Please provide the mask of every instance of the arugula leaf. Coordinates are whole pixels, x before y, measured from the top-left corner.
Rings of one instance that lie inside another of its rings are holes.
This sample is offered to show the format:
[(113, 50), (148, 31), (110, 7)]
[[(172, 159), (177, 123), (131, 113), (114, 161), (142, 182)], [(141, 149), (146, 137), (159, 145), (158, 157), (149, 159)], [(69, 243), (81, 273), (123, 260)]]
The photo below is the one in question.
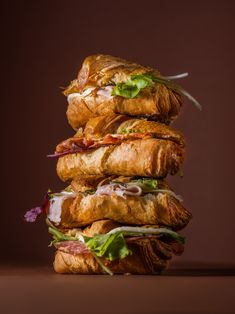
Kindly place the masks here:
[(88, 248), (99, 257), (103, 257), (111, 261), (124, 258), (131, 253), (126, 244), (122, 232), (116, 232), (118, 233), (108, 234), (101, 234), (95, 235), (95, 236), (90, 238), (90, 237), (83, 236), (85, 242)]

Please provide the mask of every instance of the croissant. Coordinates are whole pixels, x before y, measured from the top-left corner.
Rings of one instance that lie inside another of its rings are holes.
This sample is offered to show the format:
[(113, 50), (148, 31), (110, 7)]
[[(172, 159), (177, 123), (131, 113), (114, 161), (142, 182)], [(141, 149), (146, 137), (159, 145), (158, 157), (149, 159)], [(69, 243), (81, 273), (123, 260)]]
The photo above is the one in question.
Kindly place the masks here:
[(178, 116), (182, 103), (181, 96), (174, 90), (161, 83), (155, 83), (150, 87), (143, 89), (137, 97), (133, 98), (126, 98), (116, 95), (111, 94), (115, 84), (125, 82), (129, 79), (131, 75), (150, 73), (155, 75), (161, 77), (158, 71), (115, 57), (107, 55), (94, 55), (86, 58), (83, 63), (82, 67), (78, 74), (78, 76), (64, 92), (68, 97), (68, 104), (67, 115), (70, 125), (75, 129), (84, 126), (89, 119), (102, 115), (107, 115), (115, 113), (131, 115), (132, 116), (142, 116), (166, 123), (170, 122)]
[(183, 163), (185, 142), (182, 134), (163, 124), (155, 122), (138, 119), (131, 119), (130, 117), (121, 115), (112, 115), (110, 116), (101, 116), (90, 120), (86, 125), (82, 133), (78, 132), (75, 136), (64, 141), (56, 146), (56, 152), (53, 156), (64, 156), (59, 158), (57, 165), (57, 172), (60, 178), (65, 181), (73, 179), (76, 175), (83, 174), (92, 174), (96, 175), (103, 174), (109, 175), (140, 176), (165, 177), (168, 173), (173, 175), (178, 172), (181, 164)]
[(132, 118), (126, 115), (118, 115), (114, 114), (112, 115), (108, 115), (96, 117), (89, 120), (86, 125), (83, 133), (86, 138), (99, 138), (109, 134), (137, 133), (154, 133), (155, 137), (161, 139), (166, 139), (171, 140), (177, 143), (182, 146), (185, 146), (185, 141), (183, 136), (181, 132), (177, 131), (170, 127), (162, 123), (151, 121), (144, 119)]
[(57, 173), (61, 180), (65, 181), (73, 179), (76, 176), (80, 174), (99, 174), (133, 176), (146, 176), (162, 178), (166, 176), (168, 173), (173, 175), (178, 172), (184, 159), (184, 149), (172, 141), (164, 140), (160, 140), (152, 138), (130, 141), (124, 142), (119, 145), (112, 145), (104, 147), (100, 147), (91, 151), (68, 154), (59, 158), (57, 165)]
[[(173, 254), (180, 255), (183, 251), (183, 246), (175, 243), (168, 244), (156, 238), (148, 239), (150, 238), (144, 238), (140, 239), (134, 240), (128, 245), (132, 252), (133, 253), (123, 259), (119, 259), (114, 261), (107, 261), (102, 258), (102, 261), (106, 267), (114, 273), (119, 274), (142, 274), (146, 275), (155, 274), (159, 274), (168, 267), (170, 259), (171, 259)], [(58, 273), (90, 274), (103, 274), (104, 272), (94, 256), (90, 253), (80, 254), (74, 255), (57, 250), (54, 261), (54, 270)]]
[[(114, 273), (125, 274), (125, 273), (138, 274), (160, 274), (168, 265), (173, 254), (179, 255), (182, 254), (184, 248), (182, 244), (177, 243), (173, 240), (166, 239), (154, 236), (147, 237), (142, 236), (138, 237), (131, 237), (126, 240), (128, 246), (132, 253), (125, 258), (112, 261), (107, 260), (103, 258), (100, 258), (105, 266)], [(64, 251), (62, 246), (62, 250), (58, 249), (55, 255), (54, 268), (57, 273), (96, 274), (103, 274), (103, 270), (94, 255), (90, 252), (76, 254)], [(93, 237), (96, 234), (104, 234), (117, 226), (115, 222), (108, 220), (101, 220), (84, 229), (83, 234)], [(70, 230), (68, 234), (73, 234), (77, 232), (76, 230)]]
[[(64, 197), (60, 208), (55, 208), (53, 204), (49, 207), (48, 216), (52, 222), (56, 222), (53, 217), (57, 216), (58, 210), (60, 213), (59, 228), (72, 228), (86, 226), (96, 221), (104, 219), (110, 219), (118, 223), (133, 225), (155, 224), (169, 227), (174, 230), (178, 230), (186, 226), (191, 218), (191, 214), (184, 207), (181, 202), (173, 192), (169, 188), (165, 182), (158, 181), (158, 186), (159, 192), (146, 192), (146, 194), (135, 194), (133, 190), (137, 187), (132, 183), (129, 187), (132, 192), (122, 193), (116, 189), (111, 190), (115, 185), (117, 178), (112, 178), (113, 182), (108, 182), (107, 177), (98, 188), (93, 185), (89, 182), (82, 187), (82, 183), (77, 179), (71, 183), (74, 193), (72, 196)], [(92, 192), (92, 194), (89, 193), (89, 188)], [(85, 191), (85, 185), (88, 189)]]

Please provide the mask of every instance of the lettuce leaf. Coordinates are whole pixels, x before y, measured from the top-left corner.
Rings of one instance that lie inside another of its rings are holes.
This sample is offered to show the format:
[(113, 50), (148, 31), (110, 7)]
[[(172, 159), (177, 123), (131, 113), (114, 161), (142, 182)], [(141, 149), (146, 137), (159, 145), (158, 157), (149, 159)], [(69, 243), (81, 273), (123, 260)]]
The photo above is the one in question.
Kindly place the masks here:
[(68, 236), (61, 232), (56, 228), (53, 226), (49, 226), (48, 231), (53, 237), (53, 242), (52, 240), (50, 244), (48, 245), (51, 246), (56, 243), (58, 242), (65, 241), (74, 241), (81, 240), (77, 238), (72, 236)]
[(114, 88), (112, 92), (112, 96), (121, 96), (125, 98), (134, 98), (139, 94), (140, 90), (136, 85), (132, 85), (127, 82), (125, 83), (118, 83)]
[(157, 180), (155, 179), (151, 179), (143, 178), (141, 179), (133, 180), (128, 183), (129, 184), (134, 184), (139, 186), (143, 191), (144, 192), (148, 192), (152, 191), (157, 190), (158, 184)]
[(151, 75), (147, 74), (138, 74), (134, 75), (131, 75), (130, 79), (131, 83), (132, 84), (136, 85), (139, 89), (144, 89), (144, 88), (152, 86), (154, 83), (153, 77)]
[(146, 74), (139, 74), (135, 75), (131, 75), (129, 79), (125, 82), (118, 83), (114, 88), (111, 95), (115, 96), (115, 95), (124, 97), (125, 98), (134, 98), (139, 94), (142, 89), (152, 86), (154, 83), (150, 75)]
[(131, 253), (125, 242), (124, 237), (122, 232), (116, 232), (118, 233), (108, 234), (100, 234), (96, 235), (93, 237), (89, 237), (83, 236), (85, 243), (90, 250), (97, 255), (97, 256), (106, 258), (108, 260), (112, 261), (118, 259), (122, 259), (124, 258)]
[(65, 234), (60, 231), (49, 222), (47, 222), (49, 225), (49, 233), (53, 235), (53, 240), (50, 245), (54, 244), (61, 241), (80, 241), (84, 242), (86, 246), (94, 256), (98, 257), (102, 257), (110, 261), (113, 261), (117, 259), (122, 259), (133, 253), (128, 247), (125, 240), (125, 237), (132, 236), (158, 235), (162, 235), (170, 238), (182, 244), (185, 243), (185, 238), (181, 235), (167, 228), (161, 228), (139, 227), (119, 227), (112, 230), (106, 234), (98, 234), (91, 237), (86, 236), (81, 234), (80, 237), (70, 236)]
[(125, 98), (133, 98), (137, 97), (140, 92), (144, 89), (148, 87), (151, 87), (155, 83), (162, 84), (186, 97), (194, 104), (197, 109), (202, 110), (202, 107), (198, 101), (189, 93), (179, 85), (172, 81), (170, 78), (162, 77), (157, 76), (151, 73), (144, 73), (146, 74), (141, 74), (131, 75), (129, 79), (125, 82), (118, 83), (114, 88), (112, 94), (114, 96), (116, 95), (121, 96)]
[[(129, 99), (137, 97), (142, 90), (149, 87), (153, 86), (155, 83), (162, 84), (173, 90), (186, 97), (194, 104), (197, 109), (202, 110), (202, 106), (192, 95), (179, 85), (172, 81), (174, 79), (185, 77), (185, 72), (183, 75), (164, 77), (155, 75), (154, 73), (146, 73), (144, 74), (139, 74), (131, 75), (129, 79), (125, 82), (121, 82), (116, 84), (112, 92), (112, 96), (121, 96)], [(77, 81), (76, 79), (71, 81), (70, 85), (62, 92), (66, 96), (73, 93), (78, 93)]]

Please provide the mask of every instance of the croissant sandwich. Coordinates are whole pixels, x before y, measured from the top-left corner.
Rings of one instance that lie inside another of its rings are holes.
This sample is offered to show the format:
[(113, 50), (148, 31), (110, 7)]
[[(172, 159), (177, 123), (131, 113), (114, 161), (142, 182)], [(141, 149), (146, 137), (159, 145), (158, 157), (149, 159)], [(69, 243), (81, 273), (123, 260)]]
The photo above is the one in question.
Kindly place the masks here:
[(107, 55), (98, 54), (87, 57), (84, 61), (76, 79), (65, 89), (64, 93), (68, 98), (68, 104), (67, 115), (70, 125), (75, 129), (84, 126), (89, 119), (97, 116), (116, 113), (134, 116), (142, 116), (166, 123), (168, 123), (173, 120), (178, 116), (182, 103), (180, 92), (168, 79), (164, 79), (157, 70), (146, 67), (115, 57)]
[(76, 132), (72, 137), (62, 141), (57, 145), (54, 153), (47, 156), (58, 158), (56, 170), (60, 179), (68, 186), (59, 192), (47, 191), (41, 206), (35, 207), (25, 213), (24, 218), (27, 222), (34, 222), (40, 214), (44, 214), (52, 239), (50, 246), (55, 246), (54, 270), (59, 273), (94, 274), (159, 274), (166, 268), (174, 254), (179, 255), (183, 252), (185, 239), (178, 232), (188, 224), (192, 214), (184, 207), (182, 198), (173, 191), (164, 179), (169, 174), (174, 175), (181, 172), (181, 167), (185, 158), (185, 140), (182, 134), (169, 126), (172, 121), (177, 118), (182, 106), (182, 95), (187, 97), (201, 110), (201, 105), (187, 92), (172, 80), (186, 77), (187, 73), (164, 77), (155, 69), (108, 55), (96, 54), (85, 59), (77, 76), (63, 92), (68, 101), (67, 116), (69, 123)]
[(170, 227), (174, 230), (178, 230), (187, 225), (192, 215), (182, 206), (182, 198), (174, 193), (170, 188), (165, 181), (152, 179), (116, 176), (107, 177), (99, 176), (84, 176), (77, 178), (71, 182), (71, 185), (59, 193), (48, 193), (48, 201), (46, 207), (46, 211), (48, 219), (59, 228), (72, 228), (86, 226), (96, 221), (104, 219), (110, 219), (116, 222), (131, 225), (137, 225), (152, 224)]
[(169, 229), (156, 226), (131, 227), (118, 225), (110, 220), (101, 220), (84, 229), (72, 229), (63, 233), (51, 225), (48, 230), (53, 236), (54, 240), (52, 242), (57, 249), (54, 262), (54, 268), (57, 273), (99, 274), (105, 273), (112, 274), (116, 273), (149, 274), (158, 274), (167, 267), (170, 260), (173, 254), (180, 255), (183, 251), (184, 238), (177, 233)]
[(25, 214), (26, 221), (34, 221), (39, 214), (45, 212), (47, 216), (46, 220), (49, 227), (49, 233), (54, 237), (51, 243), (57, 250), (54, 262), (54, 268), (57, 273), (97, 274), (108, 273), (158, 274), (167, 267), (173, 254), (180, 255), (183, 251), (184, 238), (175, 231), (182, 228), (189, 222), (191, 215), (182, 205), (182, 198), (175, 194), (164, 181), (152, 179), (127, 177), (82, 176), (71, 182), (70, 186), (60, 193), (53, 193), (49, 191), (42, 206), (34, 208)]
[(156, 122), (137, 119), (131, 119), (125, 116), (113, 116), (111, 117), (103, 116), (90, 120), (82, 133), (78, 133), (73, 137), (57, 145), (55, 154), (48, 156), (55, 157), (60, 157), (57, 164), (57, 172), (59, 177), (64, 181), (71, 180), (78, 175), (83, 174), (95, 174), (138, 176), (164, 177), (169, 173), (173, 175), (179, 171), (184, 159), (185, 145), (183, 136), (178, 132), (165, 125)]

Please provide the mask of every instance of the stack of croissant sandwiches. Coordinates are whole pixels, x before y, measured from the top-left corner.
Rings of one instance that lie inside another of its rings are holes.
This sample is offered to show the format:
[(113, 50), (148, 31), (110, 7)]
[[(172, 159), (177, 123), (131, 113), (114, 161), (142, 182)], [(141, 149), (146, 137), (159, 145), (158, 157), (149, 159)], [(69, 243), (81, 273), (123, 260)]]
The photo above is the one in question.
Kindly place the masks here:
[(181, 133), (168, 126), (179, 114), (182, 104), (182, 94), (188, 96), (199, 106), (196, 100), (170, 78), (162, 77), (158, 71), (112, 56), (99, 54), (87, 57), (84, 61), (76, 79), (64, 90), (68, 100), (67, 118), (75, 132), (74, 136), (58, 144), (54, 154), (48, 156), (58, 158), (57, 173), (60, 179), (67, 182), (67, 187), (58, 194), (48, 190), (42, 206), (33, 208), (25, 214), (25, 220), (32, 222), (43, 212), (47, 215), (46, 221), (53, 239), (51, 243), (56, 249), (54, 264), (54, 268), (57, 273), (97, 274), (159, 274), (168, 266), (173, 254), (180, 255), (183, 251), (185, 238), (177, 232), (188, 224), (192, 214), (184, 208), (181, 197), (170, 188), (164, 178), (169, 174), (173, 175), (180, 172), (185, 154), (185, 141)]

